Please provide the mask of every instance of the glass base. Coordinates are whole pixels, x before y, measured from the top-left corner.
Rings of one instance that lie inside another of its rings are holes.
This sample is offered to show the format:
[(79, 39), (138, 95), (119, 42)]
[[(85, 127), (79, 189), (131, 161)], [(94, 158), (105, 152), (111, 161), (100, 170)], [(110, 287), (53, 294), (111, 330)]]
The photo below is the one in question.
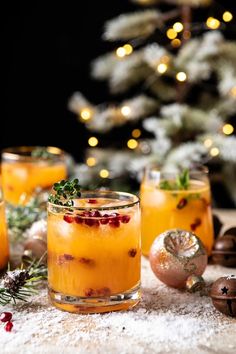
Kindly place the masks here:
[(129, 291), (122, 294), (113, 295), (106, 297), (80, 297), (67, 295), (57, 292), (50, 288), (48, 290), (50, 300), (52, 304), (59, 309), (64, 311), (83, 314), (96, 313), (101, 313), (115, 311), (127, 310), (133, 307), (139, 303), (141, 296), (140, 285), (139, 285)]

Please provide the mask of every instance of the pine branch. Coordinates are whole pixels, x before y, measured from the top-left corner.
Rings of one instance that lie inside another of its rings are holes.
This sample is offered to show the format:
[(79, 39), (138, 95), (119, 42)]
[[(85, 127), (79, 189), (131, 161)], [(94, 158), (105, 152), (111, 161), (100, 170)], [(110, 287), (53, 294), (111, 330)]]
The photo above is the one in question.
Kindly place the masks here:
[(0, 286), (0, 305), (6, 305), (10, 303), (16, 304), (17, 300), (23, 301), (27, 301), (29, 297), (37, 293), (38, 286), (47, 278), (47, 268), (42, 264), (41, 259), (38, 261), (30, 261), (30, 262), (26, 269), (20, 268), (13, 270), (9, 270), (3, 275)]
[[(14, 206), (9, 204), (7, 206), (6, 211), (8, 227), (10, 232), (11, 238), (13, 242), (19, 241), (24, 236), (24, 232), (36, 221), (42, 219), (46, 217), (46, 207), (45, 192), (42, 192), (37, 195), (31, 198), (31, 200), (25, 205)], [(46, 192), (46, 197), (48, 196)]]

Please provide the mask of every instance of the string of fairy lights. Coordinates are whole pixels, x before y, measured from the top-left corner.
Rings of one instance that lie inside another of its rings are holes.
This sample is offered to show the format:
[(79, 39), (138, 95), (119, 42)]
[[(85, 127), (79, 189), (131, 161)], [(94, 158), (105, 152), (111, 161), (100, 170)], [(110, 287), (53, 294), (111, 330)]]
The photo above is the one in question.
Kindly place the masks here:
[[(181, 46), (183, 40), (189, 39), (191, 36), (191, 32), (185, 29), (183, 23), (179, 22), (175, 22), (171, 27), (167, 29), (165, 33), (167, 38), (170, 40), (170, 44), (173, 48), (177, 48)], [(211, 16), (207, 18), (205, 22), (206, 28), (213, 30), (219, 29), (224, 22), (227, 23), (233, 20), (233, 14), (229, 11), (224, 11), (221, 20)], [(128, 149), (133, 150), (137, 149), (140, 145), (139, 139), (142, 135), (142, 131), (136, 128), (131, 131), (131, 136), (126, 143)], [(121, 60), (127, 56), (131, 55), (134, 49), (132, 45), (127, 43), (115, 49), (115, 55)], [(157, 65), (157, 72), (161, 75), (165, 74), (168, 71), (170, 59), (167, 55), (163, 55), (160, 61)], [(80, 112), (80, 120), (85, 123), (92, 119), (94, 113), (92, 107), (83, 107)], [(207, 137), (204, 142), (205, 147), (209, 149), (209, 152), (212, 157), (216, 157), (221, 153), (218, 147), (213, 146), (213, 140)], [(222, 133), (226, 135), (231, 135), (234, 131), (234, 127), (229, 123), (225, 123), (222, 128)], [(176, 82), (185, 82), (188, 78), (186, 73), (182, 71), (175, 73)], [(100, 145), (97, 136), (91, 136), (88, 140), (89, 147), (94, 148)], [(127, 105), (117, 108), (121, 111), (119, 113), (125, 117), (129, 116), (131, 112), (131, 108)], [(87, 158), (86, 163), (88, 167), (92, 167), (96, 166), (97, 162), (96, 158), (92, 156)], [(110, 174), (108, 170), (103, 168), (99, 172), (99, 176), (102, 178), (109, 178)], [(236, 98), (236, 87), (233, 87), (229, 94)], [(139, 0), (145, 2), (148, 0)], [(181, 38), (177, 37), (181, 34)]]

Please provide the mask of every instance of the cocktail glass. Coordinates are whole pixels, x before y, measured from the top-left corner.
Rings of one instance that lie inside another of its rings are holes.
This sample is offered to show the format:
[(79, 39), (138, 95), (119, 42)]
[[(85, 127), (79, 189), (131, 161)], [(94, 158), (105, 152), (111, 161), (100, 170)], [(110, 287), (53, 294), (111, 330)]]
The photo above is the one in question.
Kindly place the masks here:
[(4, 271), (7, 267), (9, 260), (9, 245), (7, 231), (7, 227), (5, 213), (5, 206), (2, 196), (1, 189), (0, 191), (0, 272)]
[(140, 299), (140, 274), (141, 252), (141, 237), (139, 200), (137, 196), (128, 193), (109, 191), (97, 191), (93, 192), (82, 192), (81, 197), (75, 200), (72, 208), (48, 203), (48, 274), (49, 296), (53, 305), (60, 309), (71, 312), (84, 313), (96, 313), (127, 309), (136, 305)]
[[(39, 147), (21, 147), (6, 148), (2, 153), (2, 185), (4, 194), (4, 198), (7, 202), (15, 205), (20, 204), (25, 204), (37, 189), (45, 189), (43, 190), (51, 189), (52, 185), (57, 181), (67, 177), (67, 171), (64, 152), (60, 149), (55, 147), (47, 147), (43, 148)], [(44, 152), (38, 154), (39, 151)]]
[(145, 171), (140, 190), (141, 215), (142, 243), (142, 253), (146, 256), (148, 256), (150, 248), (155, 238), (163, 232), (169, 229), (180, 228), (194, 232), (202, 241), (209, 255), (210, 255), (214, 239), (211, 202), (211, 193), (207, 167), (202, 167), (198, 169), (189, 171), (189, 185), (187, 189), (175, 188), (176, 182), (179, 175), (176, 171), (170, 172), (165, 171), (155, 166), (148, 166)]

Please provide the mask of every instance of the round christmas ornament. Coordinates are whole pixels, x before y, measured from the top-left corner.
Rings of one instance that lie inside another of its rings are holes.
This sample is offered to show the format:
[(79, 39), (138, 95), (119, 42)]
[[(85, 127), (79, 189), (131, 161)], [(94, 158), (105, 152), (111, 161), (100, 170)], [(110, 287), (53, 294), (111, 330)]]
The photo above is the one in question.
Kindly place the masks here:
[(210, 296), (212, 299), (213, 304), (217, 310), (218, 310), (222, 313), (229, 316), (236, 317), (236, 278), (235, 274), (230, 276), (221, 277), (215, 281), (212, 285), (210, 292)]
[(149, 259), (152, 270), (156, 276), (158, 278), (167, 285), (176, 288), (185, 288), (187, 279), (191, 275), (201, 276), (203, 273), (206, 267), (208, 259), (207, 253), (201, 241), (194, 233), (180, 229), (172, 229), (160, 234), (154, 241), (151, 247), (149, 255)]
[(223, 235), (222, 236), (228, 235), (232, 235), (232, 236), (236, 237), (236, 227), (232, 227), (224, 231)]
[(188, 277), (186, 281), (186, 290), (189, 292), (193, 293), (201, 290), (205, 288), (205, 282), (202, 276), (197, 276), (193, 274)]
[(47, 241), (46, 236), (47, 238), (47, 222), (44, 220), (39, 220), (34, 223), (29, 230), (27, 235), (27, 239), (24, 245), (24, 248), (23, 259), (28, 259), (26, 258), (34, 259), (38, 260), (41, 259), (43, 263), (46, 263), (46, 259)]
[(236, 267), (236, 236), (235, 236), (231, 234), (226, 234), (222, 237), (220, 237), (215, 241), (212, 252), (212, 259), (215, 264), (219, 264), (224, 266), (227, 267)]

